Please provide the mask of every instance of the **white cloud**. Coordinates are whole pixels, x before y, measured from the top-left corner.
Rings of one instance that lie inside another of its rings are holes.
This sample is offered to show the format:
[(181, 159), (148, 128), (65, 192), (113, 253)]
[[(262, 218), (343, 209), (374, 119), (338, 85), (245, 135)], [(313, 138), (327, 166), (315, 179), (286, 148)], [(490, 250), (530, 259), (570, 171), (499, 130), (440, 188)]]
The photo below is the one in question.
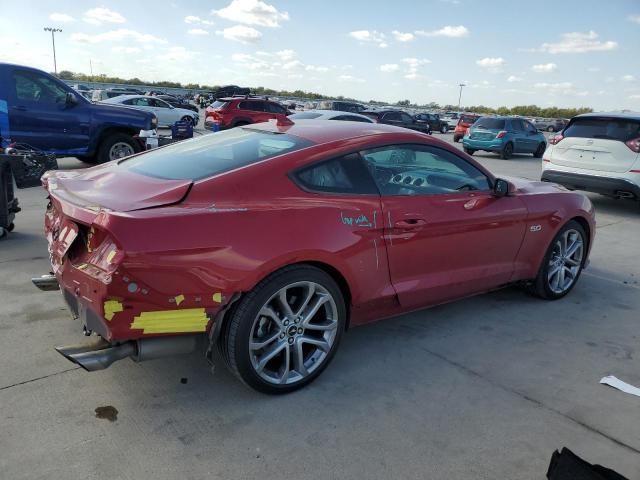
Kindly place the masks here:
[(377, 44), (381, 48), (385, 48), (388, 46), (385, 40), (386, 38), (384, 34), (376, 31), (362, 30), (353, 31), (348, 34), (352, 37), (362, 42), (369, 42)]
[(514, 75), (512, 75), (507, 78), (507, 82), (511, 82), (510, 83), (522, 81), (522, 78)]
[(629, 21), (639, 24), (640, 24), (640, 15), (630, 15), (627, 17)]
[(415, 38), (414, 34), (413, 34), (409, 32), (402, 32), (395, 30), (392, 33), (395, 39), (400, 42), (408, 42), (414, 40)]
[(598, 51), (608, 51), (616, 49), (618, 46), (617, 42), (609, 40), (604, 42), (599, 40), (598, 34), (592, 30), (586, 33), (578, 32), (565, 33), (561, 35), (561, 40), (556, 43), (544, 43), (539, 50), (543, 52), (547, 52), (552, 54), (565, 53), (582, 53)]
[(209, 32), (203, 29), (197, 28), (193, 28), (195, 29), (189, 29), (187, 33), (190, 35), (199, 36), (204, 36), (209, 35)]
[(598, 67), (590, 67), (586, 69), (588, 70), (588, 71), (592, 73), (599, 72), (601, 69)]
[(540, 89), (544, 89), (548, 93), (552, 95), (567, 95), (583, 97), (588, 96), (589, 92), (576, 90), (573, 83), (565, 81), (566, 82), (549, 83), (545, 82), (535, 83), (533, 88)]
[(326, 72), (330, 70), (329, 67), (323, 66), (306, 65), (305, 70), (310, 71), (321, 72)]
[(562, 82), (554, 83), (540, 82), (540, 83), (533, 84), (535, 88), (539, 88), (560, 89), (568, 89), (573, 88), (573, 83), (571, 82)]
[(364, 79), (358, 78), (351, 75), (343, 74), (345, 75), (340, 75), (338, 78), (343, 81), (346, 81), (360, 83), (364, 83), (365, 81)]
[(171, 47), (167, 49), (163, 54), (159, 56), (162, 60), (177, 61), (192, 60), (199, 52), (190, 51), (183, 47)]
[(441, 28), (441, 29), (430, 31), (419, 30), (415, 32), (418, 35), (432, 37), (438, 37), (461, 38), (469, 36), (469, 30), (465, 26), (459, 25), (457, 26), (446, 26)]
[(221, 31), (216, 31), (216, 34), (222, 36), (226, 39), (246, 43), (256, 42), (262, 37), (262, 33), (257, 30), (253, 28), (242, 25), (237, 25), (232, 27), (226, 28)]
[(407, 66), (404, 77), (407, 79), (412, 80), (419, 78), (418, 69), (422, 66), (431, 63), (431, 61), (427, 59), (422, 59), (412, 57), (404, 58), (403, 57), (402, 62)]
[(115, 46), (111, 48), (111, 51), (115, 53), (129, 53), (127, 54), (136, 53), (141, 53), (143, 49), (136, 47)]
[(628, 74), (623, 76), (622, 75), (622, 80), (630, 82), (635, 81), (635, 77), (632, 75)]
[(640, 94), (632, 94), (627, 97), (631, 100), (640, 100)]
[(380, 70), (383, 72), (391, 72), (398, 71), (400, 67), (398, 64), (384, 64), (380, 66)]
[(72, 16), (64, 13), (54, 13), (56, 12), (49, 14), (49, 19), (55, 22), (59, 22), (63, 23), (74, 22), (75, 20), (76, 19)]
[(540, 64), (534, 65), (530, 68), (535, 72), (540, 73), (546, 73), (554, 71), (557, 69), (557, 65), (554, 63), (548, 63), (546, 64)]
[(505, 64), (505, 60), (501, 57), (487, 57), (476, 61), (476, 64), (484, 68), (494, 68), (499, 67)]
[(184, 22), (188, 24), (196, 24), (201, 22), (201, 21), (200, 17), (191, 15), (184, 17)]
[(118, 13), (103, 7), (97, 7), (89, 10), (85, 12), (83, 20), (88, 23), (96, 25), (100, 25), (103, 23), (123, 23), (127, 21), (122, 15)]
[(104, 42), (117, 42), (130, 41), (135, 43), (150, 44), (164, 44), (168, 42), (165, 40), (150, 34), (144, 34), (133, 30), (125, 29), (120, 29), (93, 35), (82, 33), (75, 33), (71, 35), (71, 40), (78, 43), (83, 43), (94, 44)]
[(211, 13), (228, 20), (249, 25), (255, 25), (269, 27), (278, 27), (281, 21), (285, 21), (289, 20), (289, 14), (286, 12), (280, 12), (275, 7), (260, 0), (232, 0), (228, 6), (219, 10), (213, 10)]
[(281, 67), (285, 70), (290, 70), (299, 68), (303, 67), (303, 63), (298, 60), (292, 60), (292, 61), (284, 63)]
[(303, 75), (301, 74), (288, 74), (287, 77), (291, 79), (299, 79), (303, 78)]

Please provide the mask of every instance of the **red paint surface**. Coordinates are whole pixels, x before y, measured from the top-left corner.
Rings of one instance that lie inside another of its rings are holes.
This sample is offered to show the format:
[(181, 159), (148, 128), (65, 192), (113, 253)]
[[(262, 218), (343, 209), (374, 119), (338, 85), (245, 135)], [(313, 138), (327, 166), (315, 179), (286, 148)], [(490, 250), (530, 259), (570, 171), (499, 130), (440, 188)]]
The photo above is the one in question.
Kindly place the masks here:
[[(305, 121), (289, 127), (263, 124), (251, 128), (285, 132), (312, 140), (314, 146), (197, 182), (163, 181), (130, 173), (113, 163), (78, 172), (50, 172), (43, 180), (52, 200), (44, 221), (55, 272), (62, 287), (77, 297), (81, 303), (103, 317), (103, 302), (108, 299), (120, 300), (125, 308), (110, 321), (103, 320), (101, 334), (111, 341), (141, 338), (142, 331), (129, 329), (134, 317), (141, 312), (185, 308), (205, 308), (212, 318), (221, 307), (211, 295), (221, 291), (224, 304), (233, 294), (250, 291), (260, 280), (286, 265), (310, 261), (340, 274), (349, 287), (351, 326), (490, 290), (506, 283), (534, 278), (548, 245), (559, 228), (570, 219), (578, 216), (588, 223), (593, 240), (594, 220), (592, 207), (587, 197), (551, 184), (509, 178), (513, 190), (509, 197), (497, 198), (486, 192), (462, 192), (448, 195), (382, 197), (375, 195), (354, 196), (303, 192), (287, 175), (293, 170), (307, 164), (372, 147), (400, 143), (429, 143), (462, 156), (494, 180), (484, 167), (447, 144), (428, 135), (383, 125)], [(69, 223), (78, 225), (78, 237), (70, 247), (53, 238)], [(346, 225), (341, 218), (366, 215), (371, 226)], [(93, 226), (92, 252), (86, 250), (86, 235)], [(104, 259), (114, 244), (118, 251), (110, 264)], [(531, 232), (530, 225), (541, 225), (541, 231)], [(178, 306), (174, 297), (185, 296)]]

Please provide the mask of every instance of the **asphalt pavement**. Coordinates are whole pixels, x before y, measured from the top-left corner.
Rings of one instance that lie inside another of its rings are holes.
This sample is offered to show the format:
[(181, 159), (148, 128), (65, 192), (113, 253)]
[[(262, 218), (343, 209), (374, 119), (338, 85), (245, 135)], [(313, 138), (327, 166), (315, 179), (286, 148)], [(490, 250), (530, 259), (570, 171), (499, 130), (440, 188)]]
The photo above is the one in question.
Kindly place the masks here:
[[(332, 364), (315, 382), (299, 392), (279, 397), (265, 396), (242, 386), (218, 360), (213, 373), (199, 354), (138, 364), (125, 359), (104, 371), (88, 373), (74, 366), (53, 350), (53, 346), (83, 341), (79, 324), (71, 319), (59, 293), (36, 291), (29, 278), (50, 271), (41, 223), (46, 201), (42, 188), (17, 191), (23, 210), (16, 218), (16, 230), (0, 244), (0, 478), (5, 479), (348, 479), (544, 479), (552, 452), (565, 446), (592, 463), (605, 465), (632, 479), (640, 478), (640, 398), (598, 384), (601, 377), (611, 375), (640, 387), (639, 339), (640, 281), (640, 205), (589, 194), (596, 206), (598, 227), (590, 265), (571, 294), (556, 302), (545, 302), (512, 288), (349, 330)], [(475, 158), (497, 174), (520, 176), (534, 180), (540, 177), (540, 160), (529, 155), (503, 160), (492, 154), (476, 153)], [(113, 407), (118, 411), (115, 421), (94, 416), (97, 407)], [(84, 167), (77, 159), (62, 159), (61, 168)], [(434, 135), (450, 141), (453, 135)]]

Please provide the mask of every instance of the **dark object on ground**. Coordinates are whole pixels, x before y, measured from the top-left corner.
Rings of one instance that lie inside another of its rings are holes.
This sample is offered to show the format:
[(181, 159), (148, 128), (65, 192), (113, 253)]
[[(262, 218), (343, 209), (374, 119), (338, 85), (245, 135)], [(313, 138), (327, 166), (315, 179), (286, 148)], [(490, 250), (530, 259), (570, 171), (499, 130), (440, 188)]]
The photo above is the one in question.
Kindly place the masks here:
[(106, 419), (114, 423), (117, 419), (118, 411), (115, 407), (111, 406), (104, 406), (95, 408), (95, 418)]
[(6, 156), (2, 155), (0, 158), (0, 238), (4, 237), (6, 233), (12, 231), (14, 227), (15, 214), (21, 210), (18, 204), (18, 199), (14, 197), (13, 181), (10, 164), (8, 160), (1, 158)]
[(33, 187), (42, 185), (40, 179), (45, 172), (51, 170), (58, 169), (57, 159), (54, 155), (31, 151), (18, 152), (8, 155), (0, 155), (0, 159), (6, 160), (10, 165), (17, 188), (21, 189)]
[(629, 480), (612, 470), (600, 465), (593, 465), (581, 459), (571, 451), (564, 446), (561, 452), (555, 451), (552, 455), (547, 475), (547, 480)]
[(180, 381), (181, 383), (182, 384), (187, 384), (188, 382), (188, 378), (184, 377), (183, 378), (182, 377)]

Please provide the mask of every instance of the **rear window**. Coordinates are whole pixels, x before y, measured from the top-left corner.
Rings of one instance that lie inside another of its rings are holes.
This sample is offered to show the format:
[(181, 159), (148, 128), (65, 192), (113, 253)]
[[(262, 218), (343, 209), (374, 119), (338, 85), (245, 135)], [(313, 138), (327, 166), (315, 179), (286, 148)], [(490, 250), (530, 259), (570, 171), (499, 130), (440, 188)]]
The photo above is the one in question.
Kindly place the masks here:
[(137, 173), (158, 178), (176, 180), (198, 180), (246, 166), (272, 157), (304, 148), (312, 144), (308, 140), (285, 134), (276, 134), (241, 128), (236, 128), (180, 142), (121, 161), (121, 166)]
[(302, 120), (303, 119), (314, 119), (319, 117), (323, 114), (315, 112), (303, 112), (301, 113), (297, 113), (290, 116), (289, 118), (293, 120), (298, 119)]
[(575, 137), (601, 139), (618, 140), (624, 142), (640, 137), (640, 121), (631, 119), (605, 118), (578, 118), (573, 120), (563, 133), (563, 137)]
[(216, 109), (221, 109), (225, 108), (228, 104), (229, 102), (217, 100), (210, 105), (211, 108)]
[(481, 128), (495, 130), (503, 130), (505, 127), (505, 120), (503, 119), (491, 118), (487, 117), (485, 118), (481, 118), (475, 122), (473, 126), (476, 128)]
[(472, 124), (480, 117), (469, 115), (461, 115), (460, 120), (462, 122), (468, 124)]

